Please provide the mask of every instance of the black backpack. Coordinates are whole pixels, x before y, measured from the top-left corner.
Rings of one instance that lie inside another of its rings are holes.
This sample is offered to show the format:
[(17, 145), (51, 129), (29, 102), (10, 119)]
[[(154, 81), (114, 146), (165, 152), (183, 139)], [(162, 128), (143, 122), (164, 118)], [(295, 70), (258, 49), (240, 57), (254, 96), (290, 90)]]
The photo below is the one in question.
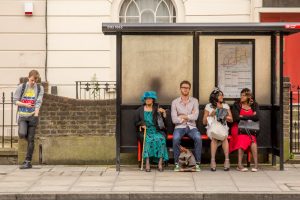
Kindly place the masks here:
[[(25, 91), (26, 85), (27, 82), (23, 82), (25, 83), (22, 83), (22, 88), (20, 97), (22, 98), (23, 95)], [(37, 84), (37, 96), (38, 98), (41, 88), (40, 84)]]

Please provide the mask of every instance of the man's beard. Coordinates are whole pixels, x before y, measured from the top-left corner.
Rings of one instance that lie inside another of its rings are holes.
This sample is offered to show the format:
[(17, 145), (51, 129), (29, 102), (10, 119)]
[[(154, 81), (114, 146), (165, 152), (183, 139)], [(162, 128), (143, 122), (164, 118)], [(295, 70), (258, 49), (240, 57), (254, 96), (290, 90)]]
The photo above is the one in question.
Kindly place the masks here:
[(183, 97), (184, 96), (186, 97), (189, 96), (189, 93), (181, 93)]

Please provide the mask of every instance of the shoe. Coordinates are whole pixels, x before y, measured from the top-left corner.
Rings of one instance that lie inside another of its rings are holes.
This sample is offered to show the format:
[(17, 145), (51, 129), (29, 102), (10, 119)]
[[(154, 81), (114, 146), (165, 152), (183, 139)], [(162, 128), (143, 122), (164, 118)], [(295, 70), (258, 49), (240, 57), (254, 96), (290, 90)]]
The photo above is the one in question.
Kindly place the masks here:
[(27, 161), (25, 160), (21, 166), (20, 165), (19, 169), (28, 169), (32, 168), (32, 166), (31, 161)]
[(211, 159), (211, 165), (210, 163), (211, 167), (211, 171), (215, 172), (216, 170), (216, 164), (215, 159)]
[(229, 159), (225, 159), (224, 166), (224, 171), (229, 171), (230, 169), (230, 163)]
[(158, 170), (159, 172), (163, 172), (164, 169), (163, 168), (162, 164), (163, 162), (161, 158), (158, 164)]
[(257, 172), (258, 170), (258, 168), (252, 168), (251, 171), (253, 172)]
[(165, 170), (162, 168), (158, 168), (159, 173), (160, 172), (163, 172)]
[(246, 172), (248, 171), (248, 168), (242, 167), (244, 168), (241, 168), (237, 167), (236, 169), (237, 171)]
[(151, 167), (149, 161), (150, 160), (146, 160), (146, 164), (145, 169), (146, 172), (151, 172)]
[(176, 163), (175, 165), (174, 172), (179, 172), (180, 170), (180, 168), (178, 164)]
[(196, 164), (196, 172), (200, 172), (201, 171), (200, 166), (199, 164)]

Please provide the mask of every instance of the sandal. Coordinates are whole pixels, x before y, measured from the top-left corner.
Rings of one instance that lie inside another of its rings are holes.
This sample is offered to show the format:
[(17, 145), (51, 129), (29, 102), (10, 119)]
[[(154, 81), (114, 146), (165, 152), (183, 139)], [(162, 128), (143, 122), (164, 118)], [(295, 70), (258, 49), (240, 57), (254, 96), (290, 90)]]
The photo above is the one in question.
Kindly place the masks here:
[(215, 159), (211, 159), (211, 171), (215, 172), (216, 170), (216, 164)]
[(151, 172), (151, 167), (149, 161), (146, 161), (146, 165), (145, 170), (147, 172)]
[(230, 169), (230, 160), (229, 159), (225, 159), (224, 166), (224, 171), (229, 171)]
[(251, 171), (253, 172), (257, 172), (258, 170), (258, 168), (252, 168)]
[(242, 167), (244, 168), (237, 167), (236, 169), (237, 171), (246, 172), (248, 171), (248, 168)]

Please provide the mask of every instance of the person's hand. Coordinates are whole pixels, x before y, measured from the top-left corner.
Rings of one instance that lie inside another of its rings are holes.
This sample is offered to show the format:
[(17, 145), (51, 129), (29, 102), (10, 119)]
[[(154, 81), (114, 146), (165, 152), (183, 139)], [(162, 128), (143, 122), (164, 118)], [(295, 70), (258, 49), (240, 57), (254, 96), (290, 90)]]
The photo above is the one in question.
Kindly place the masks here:
[(187, 123), (188, 121), (189, 120), (187, 115), (180, 115), (179, 118), (181, 119), (181, 123)]
[(142, 132), (142, 129), (146, 130), (146, 126), (144, 125), (139, 127), (139, 131)]
[(24, 106), (27, 108), (34, 108), (34, 104), (30, 103), (24, 103)]
[(245, 117), (243, 115), (239, 115), (240, 118)]
[(214, 117), (216, 114), (216, 110), (213, 110), (209, 115), (209, 116)]
[(179, 117), (184, 120), (187, 121), (188, 121), (188, 116), (186, 115), (180, 115)]
[(160, 108), (157, 110), (161, 113), (165, 113), (167, 111), (165, 109), (161, 108)]
[(229, 122), (232, 120), (232, 116), (231, 118), (228, 114), (226, 117), (226, 121), (230, 121)]

